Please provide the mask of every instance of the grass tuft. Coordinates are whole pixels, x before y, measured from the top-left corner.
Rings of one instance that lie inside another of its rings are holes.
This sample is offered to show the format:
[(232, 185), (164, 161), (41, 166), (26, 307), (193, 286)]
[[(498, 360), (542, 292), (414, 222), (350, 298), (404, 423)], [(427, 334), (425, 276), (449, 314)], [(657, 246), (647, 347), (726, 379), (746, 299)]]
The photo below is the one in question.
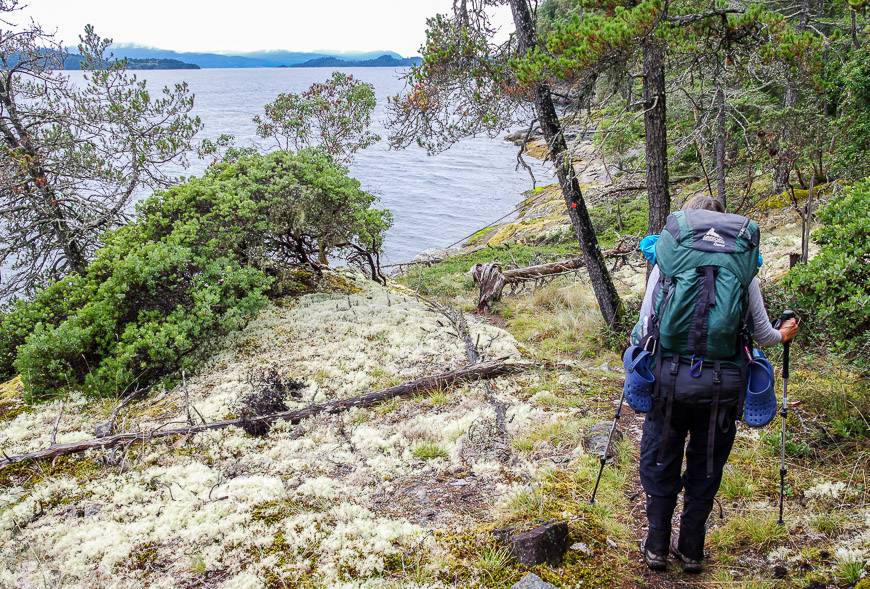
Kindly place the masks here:
[(434, 442), (423, 442), (413, 447), (412, 454), (415, 458), (423, 460), (439, 459), (440, 458), (444, 459), (448, 458), (448, 454), (446, 450)]

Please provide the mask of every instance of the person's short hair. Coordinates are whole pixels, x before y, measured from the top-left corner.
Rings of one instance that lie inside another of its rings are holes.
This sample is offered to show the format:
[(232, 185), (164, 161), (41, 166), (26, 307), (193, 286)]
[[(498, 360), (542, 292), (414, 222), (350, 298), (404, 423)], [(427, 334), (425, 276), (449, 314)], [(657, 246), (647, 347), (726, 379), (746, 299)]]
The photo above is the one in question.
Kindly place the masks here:
[(682, 207), (682, 210), (700, 209), (717, 212), (724, 213), (725, 209), (720, 201), (708, 195), (701, 194), (693, 197), (686, 201)]

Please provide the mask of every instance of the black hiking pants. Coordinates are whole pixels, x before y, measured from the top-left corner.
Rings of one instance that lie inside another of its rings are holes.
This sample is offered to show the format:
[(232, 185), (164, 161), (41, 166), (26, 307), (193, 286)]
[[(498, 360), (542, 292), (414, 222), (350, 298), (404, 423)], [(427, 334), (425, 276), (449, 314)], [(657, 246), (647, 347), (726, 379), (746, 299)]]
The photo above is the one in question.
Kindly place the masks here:
[[(649, 527), (645, 548), (654, 554), (667, 555), (671, 536), (671, 523), (680, 490), (684, 489), (684, 503), (680, 524), (678, 547), (681, 553), (688, 558), (702, 560), (707, 520), (714, 505), (714, 499), (721, 482), (723, 469), (732, 448), (736, 431), (735, 423), (737, 410), (735, 405), (720, 405), (718, 424), (714, 437), (712, 467), (712, 475), (708, 477), (707, 456), (710, 408), (674, 401), (669, 428), (665, 427), (662, 413), (655, 409), (646, 415), (640, 449), (640, 480), (647, 497), (646, 510)], [(684, 452), (686, 459), (686, 470), (681, 474)], [(658, 452), (663, 442), (665, 446), (663, 453)]]

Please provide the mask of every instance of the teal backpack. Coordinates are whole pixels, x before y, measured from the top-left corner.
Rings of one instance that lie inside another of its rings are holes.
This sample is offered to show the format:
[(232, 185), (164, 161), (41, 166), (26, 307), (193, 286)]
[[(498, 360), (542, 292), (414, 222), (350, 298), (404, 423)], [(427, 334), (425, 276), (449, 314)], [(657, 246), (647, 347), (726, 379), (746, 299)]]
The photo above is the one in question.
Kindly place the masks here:
[(706, 360), (730, 360), (741, 362), (743, 349), (748, 343), (741, 340), (748, 328), (748, 289), (759, 268), (757, 264), (760, 234), (757, 223), (742, 216), (703, 210), (687, 210), (671, 214), (656, 246), (656, 258), (661, 276), (653, 295), (653, 321), (658, 330), (658, 342), (663, 354), (674, 354)]

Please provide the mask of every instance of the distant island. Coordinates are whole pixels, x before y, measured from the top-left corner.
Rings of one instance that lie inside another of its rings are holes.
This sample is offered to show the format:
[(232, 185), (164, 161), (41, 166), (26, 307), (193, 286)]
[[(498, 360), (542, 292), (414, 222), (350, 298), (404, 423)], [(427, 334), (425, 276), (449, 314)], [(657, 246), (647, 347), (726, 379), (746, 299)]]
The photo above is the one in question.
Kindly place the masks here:
[(182, 69), (201, 69), (199, 65), (184, 62), (179, 60), (173, 59), (156, 58), (154, 59), (127, 59), (127, 68), (133, 70), (159, 70)]
[(322, 57), (313, 59), (300, 63), (288, 67), (301, 68), (334, 67), (407, 67), (421, 63), (422, 59), (418, 57), (404, 58), (397, 58), (393, 56), (385, 54), (373, 59), (359, 60), (348, 60), (335, 57)]
[[(127, 62), (127, 69), (132, 70), (180, 70), (201, 69), (199, 65), (193, 64), (170, 58), (126, 58)], [(64, 69), (69, 70), (77, 70), (81, 69), (81, 56), (78, 54), (66, 54), (64, 61)]]

